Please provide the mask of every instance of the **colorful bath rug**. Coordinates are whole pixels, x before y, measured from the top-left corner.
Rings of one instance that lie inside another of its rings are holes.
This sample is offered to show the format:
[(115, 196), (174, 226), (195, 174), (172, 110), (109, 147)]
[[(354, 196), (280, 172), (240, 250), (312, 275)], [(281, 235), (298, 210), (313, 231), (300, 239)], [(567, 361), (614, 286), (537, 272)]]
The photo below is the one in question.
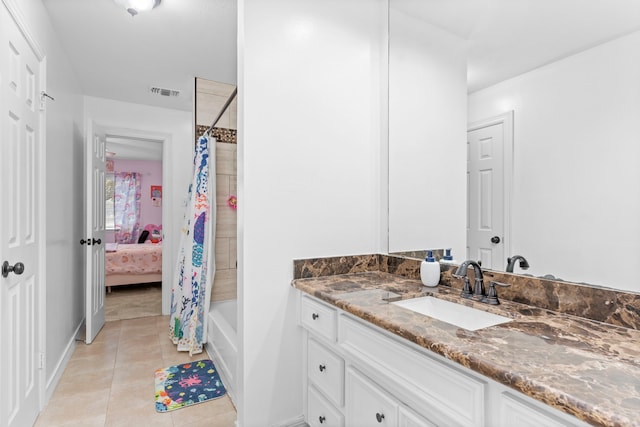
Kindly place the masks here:
[(212, 361), (208, 360), (201, 360), (158, 369), (155, 373), (155, 404), (157, 412), (166, 412), (171, 411), (224, 396), (226, 392), (225, 388)]

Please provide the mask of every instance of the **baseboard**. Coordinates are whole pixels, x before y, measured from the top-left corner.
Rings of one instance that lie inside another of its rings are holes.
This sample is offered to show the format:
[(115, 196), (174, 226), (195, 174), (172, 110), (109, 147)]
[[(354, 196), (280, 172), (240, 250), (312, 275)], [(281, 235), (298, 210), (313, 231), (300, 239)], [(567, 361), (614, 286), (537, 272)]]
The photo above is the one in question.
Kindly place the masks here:
[(47, 405), (57, 386), (63, 373), (66, 368), (75, 348), (78, 335), (84, 324), (84, 319), (78, 326), (68, 343), (61, 357), (55, 367), (50, 377), (47, 381), (45, 391), (45, 399), (42, 403), (42, 407)]

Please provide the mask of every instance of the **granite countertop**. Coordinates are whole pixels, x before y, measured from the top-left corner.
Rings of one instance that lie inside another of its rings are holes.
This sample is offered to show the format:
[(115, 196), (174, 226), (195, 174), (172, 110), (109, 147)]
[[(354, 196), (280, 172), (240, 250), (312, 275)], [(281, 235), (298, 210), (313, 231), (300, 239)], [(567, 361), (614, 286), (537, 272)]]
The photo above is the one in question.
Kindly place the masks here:
[[(425, 288), (420, 281), (380, 271), (294, 279), (291, 286), (352, 314), (540, 401), (594, 425), (605, 426), (640, 426), (640, 331), (504, 300), (497, 307), (460, 298), (460, 291), (449, 287)], [(403, 299), (429, 295), (510, 317), (511, 322), (474, 331), (469, 331), (397, 306), (382, 300), (383, 291), (391, 291), (402, 295)]]

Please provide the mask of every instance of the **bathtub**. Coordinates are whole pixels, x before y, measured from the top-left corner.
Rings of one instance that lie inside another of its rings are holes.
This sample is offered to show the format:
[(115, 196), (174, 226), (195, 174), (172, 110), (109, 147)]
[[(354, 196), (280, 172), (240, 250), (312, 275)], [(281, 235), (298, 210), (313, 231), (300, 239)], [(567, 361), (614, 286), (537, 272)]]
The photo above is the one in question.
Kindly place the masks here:
[(235, 404), (236, 371), (237, 363), (237, 300), (228, 300), (224, 301), (211, 302), (207, 320), (207, 338), (206, 351), (214, 362), (217, 368), (224, 385), (230, 397)]

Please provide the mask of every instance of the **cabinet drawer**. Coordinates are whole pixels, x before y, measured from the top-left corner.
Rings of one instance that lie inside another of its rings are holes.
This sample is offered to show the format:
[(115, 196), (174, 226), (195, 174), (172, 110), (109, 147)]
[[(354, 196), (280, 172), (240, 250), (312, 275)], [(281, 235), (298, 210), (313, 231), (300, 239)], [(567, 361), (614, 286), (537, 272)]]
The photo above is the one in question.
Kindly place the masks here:
[(486, 383), (410, 347), (385, 335), (381, 330), (377, 330), (342, 314), (339, 320), (339, 344), (347, 353), (356, 357), (364, 363), (383, 373), (401, 385), (412, 396), (416, 398), (414, 409), (433, 420), (445, 420), (448, 425), (471, 426), (482, 426), (484, 422), (484, 396)]
[(350, 427), (371, 427), (375, 426), (398, 427), (398, 411), (399, 407), (398, 403), (385, 392), (353, 368), (348, 368), (346, 375), (346, 424)]
[(307, 422), (310, 427), (344, 427), (344, 416), (328, 402), (313, 386), (309, 386), (308, 391), (308, 417)]
[(335, 342), (336, 338), (337, 313), (336, 309), (306, 296), (301, 296), (301, 323), (304, 327), (330, 341)]
[(341, 407), (343, 403), (344, 377), (344, 364), (343, 359), (322, 346), (312, 338), (308, 339), (307, 366), (307, 374), (310, 381), (327, 396), (334, 405)]

